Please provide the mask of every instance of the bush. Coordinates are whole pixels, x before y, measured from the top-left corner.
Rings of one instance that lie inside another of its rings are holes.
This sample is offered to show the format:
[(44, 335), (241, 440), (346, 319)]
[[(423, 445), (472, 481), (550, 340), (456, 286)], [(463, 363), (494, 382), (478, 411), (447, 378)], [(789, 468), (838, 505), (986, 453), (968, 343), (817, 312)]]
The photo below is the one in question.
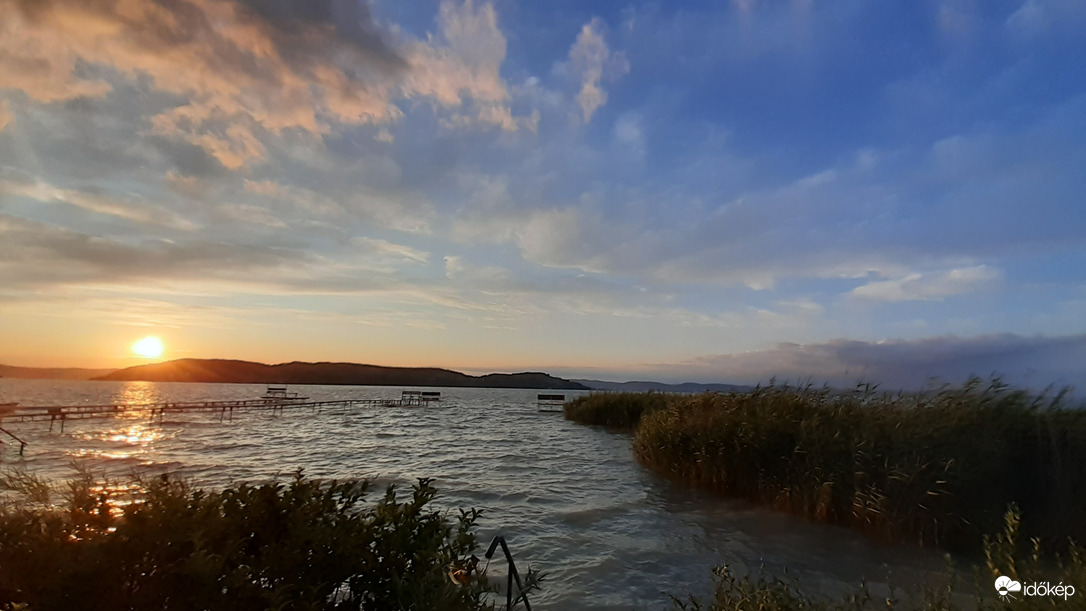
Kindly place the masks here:
[(142, 483), (143, 494), (120, 510), (101, 487), (91, 486), (89, 477), (71, 484), (64, 507), (47, 506), (49, 487), (31, 477), (9, 475), (4, 483), (27, 494), (0, 507), (0, 609), (24, 604), (31, 609), (435, 609), (455, 610), (489, 608), (484, 602), (486, 579), (476, 573), (465, 586), (452, 584), (447, 575), (450, 565), (465, 563), (477, 544), (472, 529), (479, 512), (461, 512), (455, 522), (428, 508), (437, 493), (429, 480), (420, 480), (402, 501), (392, 485), (375, 505), (364, 504), (368, 481), (323, 482), (304, 478), (300, 472), (287, 484), (239, 485), (217, 492), (193, 489), (183, 481), (166, 476)]
[(565, 403), (563, 412), (566, 419), (584, 424), (599, 425), (622, 430), (633, 430), (644, 415), (665, 408), (668, 402), (663, 394), (651, 392), (641, 393), (622, 392), (620, 393), (594, 393), (576, 398)]

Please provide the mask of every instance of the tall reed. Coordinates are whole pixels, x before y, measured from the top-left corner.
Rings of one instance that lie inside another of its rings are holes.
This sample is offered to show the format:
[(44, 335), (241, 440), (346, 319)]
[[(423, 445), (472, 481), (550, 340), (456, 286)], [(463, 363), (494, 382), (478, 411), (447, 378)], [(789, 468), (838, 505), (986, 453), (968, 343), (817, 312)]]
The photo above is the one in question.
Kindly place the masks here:
[(566, 405), (566, 417), (583, 422), (636, 429), (632, 450), (640, 462), (667, 475), (818, 519), (850, 525), (887, 539), (976, 548), (982, 533), (998, 528), (1008, 503), (1016, 503), (1027, 517), (1022, 529), (1028, 534), (1059, 541), (1069, 536), (1086, 539), (1086, 410), (1070, 409), (1065, 392), (1033, 394), (1010, 388), (997, 379), (986, 381), (974, 378), (962, 385), (919, 395), (875, 394), (868, 386), (847, 394), (826, 388), (771, 386), (748, 392), (689, 396), (629, 393), (592, 395)]
[(664, 394), (652, 392), (639, 393), (631, 392), (615, 392), (613, 393), (594, 393), (576, 398), (565, 403), (563, 410), (565, 418), (583, 424), (600, 425), (615, 429), (628, 430), (634, 429), (645, 414), (664, 409), (667, 405), (667, 400)]

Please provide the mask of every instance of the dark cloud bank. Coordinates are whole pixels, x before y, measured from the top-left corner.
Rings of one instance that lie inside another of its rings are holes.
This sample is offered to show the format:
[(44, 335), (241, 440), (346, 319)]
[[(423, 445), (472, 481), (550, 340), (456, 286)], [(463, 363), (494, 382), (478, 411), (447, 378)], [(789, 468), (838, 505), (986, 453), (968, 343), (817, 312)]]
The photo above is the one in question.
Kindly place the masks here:
[(705, 378), (742, 383), (765, 382), (771, 377), (792, 382), (809, 380), (817, 384), (827, 382), (836, 386), (850, 386), (859, 381), (878, 383), (883, 390), (919, 389), (943, 382), (957, 383), (973, 375), (984, 377), (998, 375), (1013, 385), (1039, 389), (1050, 385), (1086, 388), (1086, 334), (1052, 337), (999, 334), (965, 338), (941, 336), (917, 340), (893, 340), (878, 342), (835, 340), (820, 345), (781, 344), (772, 349), (748, 353), (699, 357), (677, 366)]

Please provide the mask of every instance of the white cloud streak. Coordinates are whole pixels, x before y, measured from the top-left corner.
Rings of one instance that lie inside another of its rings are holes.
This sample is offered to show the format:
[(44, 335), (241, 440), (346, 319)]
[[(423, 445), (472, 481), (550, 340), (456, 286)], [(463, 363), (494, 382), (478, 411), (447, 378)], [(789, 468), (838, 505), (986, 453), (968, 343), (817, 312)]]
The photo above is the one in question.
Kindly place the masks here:
[(992, 287), (1000, 282), (1002, 275), (1000, 271), (986, 265), (971, 266), (944, 271), (925, 273), (913, 273), (900, 278), (872, 282), (853, 289), (850, 294), (854, 297), (871, 300), (892, 302), (922, 300), (939, 300), (956, 295), (974, 292)]
[(127, 199), (110, 195), (59, 188), (41, 181), (30, 183), (0, 179), (0, 198), (11, 197), (23, 197), (47, 203), (62, 203), (78, 207), (99, 214), (117, 217), (140, 224), (161, 225), (183, 230), (195, 229), (198, 225), (162, 207), (139, 199)]
[(601, 84), (605, 81), (612, 81), (629, 72), (630, 66), (624, 53), (611, 51), (608, 47), (603, 32), (604, 26), (602, 20), (594, 18), (582, 28), (570, 50), (569, 57), (575, 71), (580, 78), (580, 90), (577, 96), (577, 101), (581, 109), (584, 122), (588, 123), (596, 111), (607, 102), (607, 92)]

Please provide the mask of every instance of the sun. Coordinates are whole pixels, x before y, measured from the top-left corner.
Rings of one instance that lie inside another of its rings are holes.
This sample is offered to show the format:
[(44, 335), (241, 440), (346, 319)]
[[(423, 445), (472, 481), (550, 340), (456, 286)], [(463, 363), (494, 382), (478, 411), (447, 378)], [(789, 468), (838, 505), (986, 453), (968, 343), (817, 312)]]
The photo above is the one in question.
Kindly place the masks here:
[(147, 336), (134, 343), (132, 346), (133, 353), (141, 357), (148, 358), (156, 358), (162, 355), (164, 347), (162, 342), (158, 337), (152, 336)]

